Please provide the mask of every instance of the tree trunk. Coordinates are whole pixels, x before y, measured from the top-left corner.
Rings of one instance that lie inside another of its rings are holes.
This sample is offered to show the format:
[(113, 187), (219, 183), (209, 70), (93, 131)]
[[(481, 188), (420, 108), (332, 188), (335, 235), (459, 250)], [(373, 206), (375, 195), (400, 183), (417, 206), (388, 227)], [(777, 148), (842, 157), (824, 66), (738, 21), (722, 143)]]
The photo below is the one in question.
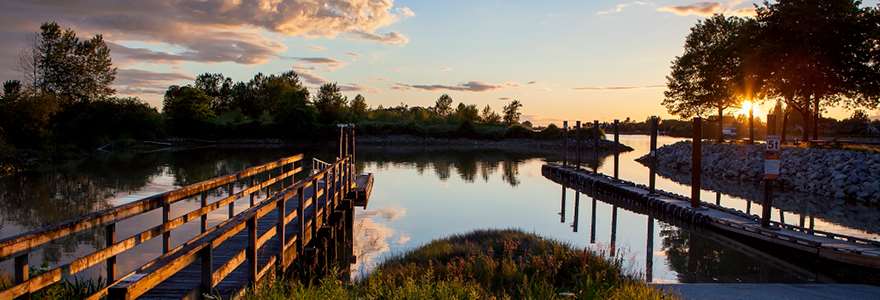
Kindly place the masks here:
[(786, 139), (786, 133), (787, 123), (789, 116), (791, 112), (791, 108), (790, 107), (786, 107), (783, 116), (781, 128), (781, 143), (785, 143)]
[(718, 123), (718, 143), (722, 143), (724, 142), (723, 129), (723, 114), (724, 108), (719, 106), (718, 110), (718, 114), (719, 118)]
[(820, 113), (819, 106), (820, 98), (816, 97), (814, 104), (814, 111), (815, 115), (814, 115), (812, 131), (813, 140), (818, 140), (818, 135), (820, 118), (821, 114)]

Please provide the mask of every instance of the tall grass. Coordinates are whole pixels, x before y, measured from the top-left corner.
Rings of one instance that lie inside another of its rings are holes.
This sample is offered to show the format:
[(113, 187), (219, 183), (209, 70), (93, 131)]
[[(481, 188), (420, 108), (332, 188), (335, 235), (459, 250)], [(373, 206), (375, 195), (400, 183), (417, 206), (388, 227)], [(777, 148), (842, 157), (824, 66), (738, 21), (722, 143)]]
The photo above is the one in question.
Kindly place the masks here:
[(608, 259), (603, 255), (576, 248), (566, 244), (515, 230), (481, 230), (434, 241), (408, 253), (386, 260), (369, 276), (348, 286), (332, 277), (304, 283), (299, 280), (278, 280), (266, 283), (247, 293), (246, 299), (493, 299), (558, 299), (565, 298), (588, 299), (668, 299), (673, 297), (639, 282), (635, 276), (625, 274), (620, 259)]

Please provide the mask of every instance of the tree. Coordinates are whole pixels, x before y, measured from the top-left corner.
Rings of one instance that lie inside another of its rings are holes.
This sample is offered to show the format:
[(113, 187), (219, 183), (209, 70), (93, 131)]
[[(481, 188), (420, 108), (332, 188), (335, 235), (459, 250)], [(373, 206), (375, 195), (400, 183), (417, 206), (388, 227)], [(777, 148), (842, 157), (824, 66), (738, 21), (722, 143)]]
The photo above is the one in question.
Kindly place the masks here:
[(499, 124), (501, 121), (501, 116), (499, 115), (491, 109), (491, 107), (487, 104), (483, 109), (481, 113), (481, 119), (483, 123), (490, 124)]
[(479, 111), (475, 105), (467, 105), (461, 102), (457, 107), (453, 115), (458, 122), (466, 122), (473, 123), (478, 122), (480, 118), (479, 115)]
[(212, 102), (211, 106), (214, 112), (218, 114), (232, 109), (233, 83), (232, 79), (227, 77), (220, 73), (203, 73), (196, 77), (194, 84), (194, 87), (203, 91), (208, 96), (212, 98)]
[(450, 115), (452, 111), (452, 107), (453, 99), (447, 94), (443, 94), (436, 100), (434, 108), (434, 112), (441, 118), (446, 117)]
[(754, 98), (754, 86), (748, 80), (743, 64), (745, 54), (744, 41), (750, 32), (749, 27), (753, 27), (754, 23), (738, 17), (727, 17), (717, 14), (707, 19), (697, 22), (686, 39), (684, 54), (673, 59), (671, 72), (667, 79), (667, 90), (662, 103), (670, 113), (685, 118), (702, 115), (711, 110), (718, 111), (718, 139), (723, 142), (723, 122), (724, 110), (740, 103), (739, 98)]
[(196, 134), (203, 131), (208, 123), (215, 115), (211, 107), (212, 99), (201, 90), (190, 86), (175, 86), (169, 87), (165, 94), (163, 104), (163, 112), (172, 133), (185, 135)]
[(364, 120), (367, 116), (368, 107), (364, 97), (359, 94), (351, 101), (349, 109), (351, 113), (353, 118), (357, 121)]
[(0, 100), (4, 103), (14, 102), (16, 100), (21, 96), (22, 92), (22, 86), (20, 81), (16, 80), (9, 80), (4, 82), (3, 87), (3, 94)]
[(504, 123), (510, 125), (517, 124), (521, 116), (520, 110), (523, 106), (518, 100), (514, 100), (507, 105), (503, 107), (503, 119)]
[(876, 53), (879, 28), (875, 18), (876, 10), (861, 7), (861, 1), (845, 0), (781, 0), (767, 3), (757, 9), (757, 20), (762, 30), (757, 47), (758, 59), (764, 67), (760, 69), (760, 77), (764, 79), (771, 95), (785, 99), (787, 105), (801, 114), (808, 128), (802, 133), (805, 140), (812, 131), (813, 138), (818, 138), (818, 122), (822, 109), (843, 102), (849, 106), (873, 108), (878, 105), (878, 84), (880, 71), (876, 64), (876, 57), (872, 58), (872, 52)]
[(36, 85), (38, 89), (45, 93), (51, 93), (58, 96), (66, 105), (75, 102), (87, 102), (108, 97), (116, 92), (111, 86), (115, 78), (117, 69), (112, 66), (109, 48), (104, 41), (102, 35), (96, 35), (90, 39), (82, 41), (76, 37), (76, 33), (71, 29), (63, 29), (55, 22), (42, 24), (39, 40), (34, 51)]
[(346, 121), (346, 111), (348, 100), (342, 93), (336, 83), (328, 83), (321, 86), (315, 98), (314, 103), (319, 115), (319, 121), (325, 124), (331, 124), (337, 122)]

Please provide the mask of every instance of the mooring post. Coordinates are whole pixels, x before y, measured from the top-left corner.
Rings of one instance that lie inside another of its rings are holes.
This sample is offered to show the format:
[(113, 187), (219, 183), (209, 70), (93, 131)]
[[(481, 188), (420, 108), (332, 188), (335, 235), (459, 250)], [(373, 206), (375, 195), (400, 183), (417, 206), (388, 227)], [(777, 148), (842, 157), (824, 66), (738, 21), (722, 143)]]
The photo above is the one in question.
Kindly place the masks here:
[(578, 231), (579, 213), (579, 208), (580, 192), (576, 190), (575, 191), (575, 200), (574, 213), (574, 217), (572, 225), (573, 232), (577, 232)]
[(561, 211), (560, 213), (561, 217), (560, 222), (563, 223), (565, 222), (565, 218), (566, 198), (566, 189), (564, 185), (562, 185), (561, 207)]
[(653, 195), (655, 192), (655, 184), (657, 159), (656, 155), (658, 134), (658, 119), (655, 115), (650, 118), (650, 148), (649, 157), (650, 155), (649, 164), (649, 194)]
[(566, 167), (568, 166), (568, 129), (569, 131), (568, 125), (568, 121), (563, 121), (563, 133), (562, 131), (563, 139), (562, 154), (563, 166)]
[(615, 119), (613, 122), (614, 144), (615, 149), (613, 150), (614, 156), (613, 177), (618, 180), (619, 176), (619, 153), (616, 148), (619, 143), (619, 120)]
[(591, 218), (591, 226), (590, 243), (593, 244), (595, 243), (596, 223), (596, 207), (597, 203), (595, 197), (592, 197)]
[(696, 116), (693, 121), (693, 130), (692, 153), (692, 166), (691, 203), (691, 207), (698, 208), (700, 205), (701, 175), (701, 152), (702, 137), (701, 118)]
[(652, 282), (653, 264), (653, 239), (654, 219), (649, 213), (647, 223), (647, 229), (646, 254), (646, 282)]
[(593, 120), (593, 155), (594, 164), (593, 169), (594, 173), (598, 173), (599, 159), (599, 147), (600, 141), (599, 137), (600, 133), (599, 124), (598, 120)]
[(617, 220), (617, 206), (613, 204), (612, 211), (611, 225), (610, 248), (610, 256), (614, 257), (615, 256), (616, 248), (616, 242)]
[[(776, 130), (775, 125), (775, 115), (769, 114), (767, 117), (767, 127), (768, 131), (767, 148), (765, 152), (765, 166), (764, 187), (764, 197), (762, 205), (762, 211), (761, 226), (765, 228), (770, 228), (770, 222), (773, 198), (773, 184), (775, 177), (769, 173), (773, 171), (779, 172), (777, 170), (768, 170), (767, 160), (771, 158), (776, 158), (778, 163), (778, 140), (774, 144), (770, 136), (775, 135)], [(773, 154), (776, 154), (775, 157), (769, 157)], [(777, 152), (773, 152), (775, 148)], [(781, 209), (780, 211), (780, 217), (781, 215)], [(780, 222), (784, 222), (781, 219)]]
[(581, 162), (581, 144), (582, 134), (581, 125), (581, 121), (576, 121), (575, 128), (575, 141), (576, 163), (575, 167), (580, 170)]

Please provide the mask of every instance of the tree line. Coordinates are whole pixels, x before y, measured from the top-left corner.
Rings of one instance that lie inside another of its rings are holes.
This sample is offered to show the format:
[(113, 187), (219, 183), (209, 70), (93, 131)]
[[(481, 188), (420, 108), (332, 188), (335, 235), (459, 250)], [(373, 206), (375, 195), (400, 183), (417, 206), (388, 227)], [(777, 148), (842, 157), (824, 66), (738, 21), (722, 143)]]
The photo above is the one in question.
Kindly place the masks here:
[(432, 107), (406, 106), (382, 107), (371, 108), (361, 94), (349, 100), (335, 83), (322, 84), (313, 94), (301, 81), (298, 74), (293, 71), (270, 75), (258, 74), (248, 81), (236, 82), (220, 73), (200, 74), (191, 84), (170, 86), (164, 94), (162, 112), (137, 98), (117, 96), (113, 86), (118, 69), (113, 66), (109, 47), (100, 34), (86, 38), (79, 38), (74, 30), (47, 21), (34, 36), (33, 45), (20, 53), (19, 68), (22, 80), (5, 80), (0, 98), (0, 156), (24, 149), (52, 152), (56, 154), (74, 153), (121, 141), (145, 140), (169, 137), (194, 137), (212, 139), (235, 138), (320, 138), (323, 134), (331, 137), (336, 123), (363, 123), (365, 128), (379, 131), (408, 132), (413, 131), (425, 134), (454, 136), (463, 133), (482, 138), (479, 130), (487, 128), (504, 133), (515, 127), (512, 132), (528, 135), (534, 131), (520, 124), (522, 105), (518, 100), (510, 101), (499, 114), (488, 105), (479, 110), (475, 105), (460, 103), (456, 106), (449, 95), (443, 94)]
[[(843, 0), (780, 0), (756, 5), (756, 17), (735, 17), (718, 14), (696, 23), (685, 40), (684, 53), (673, 60), (670, 73), (667, 77), (667, 90), (662, 103), (670, 113), (683, 118), (706, 115), (715, 111), (715, 121), (723, 122), (726, 110), (740, 105), (743, 101), (764, 102), (777, 102), (781, 109), (778, 119), (783, 136), (791, 129), (791, 118), (802, 120), (802, 139), (818, 138), (823, 113), (830, 107), (841, 106), (852, 109), (876, 109), (880, 103), (880, 10), (876, 7), (862, 7), (861, 1)], [(723, 124), (717, 125), (717, 137), (722, 138)]]

